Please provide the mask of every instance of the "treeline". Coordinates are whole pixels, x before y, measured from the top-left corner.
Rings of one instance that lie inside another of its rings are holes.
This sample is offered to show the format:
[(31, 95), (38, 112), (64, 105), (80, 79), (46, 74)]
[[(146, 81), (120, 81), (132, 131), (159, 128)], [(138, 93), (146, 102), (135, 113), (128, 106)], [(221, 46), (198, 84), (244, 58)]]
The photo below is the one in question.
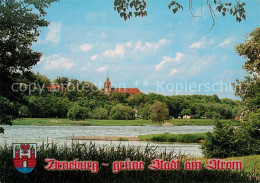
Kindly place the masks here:
[[(240, 102), (236, 100), (226, 99), (221, 99), (216, 95), (209, 96), (203, 95), (190, 95), (166, 96), (154, 93), (133, 95), (118, 93), (112, 93), (109, 97), (90, 82), (80, 82), (74, 79), (69, 80), (67, 77), (59, 77), (52, 82), (54, 83), (61, 84), (65, 86), (63, 90), (48, 91), (46, 87), (33, 89), (29, 95), (28, 92), (29, 88), (25, 91), (27, 104), (20, 106), (20, 116), (23, 117), (47, 118), (51, 117), (68, 118), (77, 120), (90, 118), (97, 119), (134, 119), (136, 116), (146, 120), (151, 119), (154, 121), (162, 121), (171, 118), (177, 118), (186, 115), (192, 115), (192, 118), (208, 118), (231, 119), (238, 115), (240, 110), (239, 106)], [(35, 77), (35, 82), (40, 86), (48, 86), (51, 82), (49, 78), (38, 73)]]

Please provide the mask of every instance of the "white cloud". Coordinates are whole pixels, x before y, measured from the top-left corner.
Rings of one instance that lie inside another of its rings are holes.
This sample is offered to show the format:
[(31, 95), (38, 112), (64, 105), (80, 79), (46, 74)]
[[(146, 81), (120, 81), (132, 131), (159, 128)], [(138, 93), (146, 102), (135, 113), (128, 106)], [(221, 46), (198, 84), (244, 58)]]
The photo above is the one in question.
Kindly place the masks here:
[(166, 56), (163, 57), (161, 61), (158, 65), (156, 65), (155, 69), (157, 70), (161, 68), (162, 66), (168, 62), (179, 62), (184, 56), (184, 54), (180, 52), (177, 52), (175, 57), (173, 58)]
[(91, 59), (93, 61), (97, 59), (98, 57), (97, 53), (96, 55), (91, 56), (90, 60)]
[(209, 39), (207, 39), (204, 37), (199, 41), (195, 42), (188, 46), (188, 48), (192, 49), (207, 48), (215, 43), (215, 40), (213, 38)]
[(45, 58), (44, 61), (44, 68), (48, 70), (59, 69), (63, 69), (68, 70), (75, 66), (76, 64), (69, 59), (64, 57), (61, 57), (57, 54), (50, 56)]
[(226, 39), (222, 42), (219, 44), (217, 45), (221, 47), (222, 47), (227, 45), (231, 43), (231, 39), (229, 38), (227, 39)]
[(164, 39), (162, 39), (157, 42), (146, 42), (142, 44), (142, 42), (140, 41), (137, 42), (135, 46), (135, 50), (134, 48), (135, 51), (140, 50), (138, 51), (144, 52), (152, 50), (156, 50), (162, 46), (166, 45), (166, 40)]
[(191, 48), (198, 48), (196, 49), (201, 48), (202, 44), (202, 42), (200, 41), (196, 42), (195, 42), (188, 47)]
[(162, 39), (155, 42), (143, 42), (139, 41), (137, 42), (129, 41), (125, 43), (117, 43), (114, 49), (108, 49), (104, 51), (102, 55), (111, 57), (112, 58), (119, 57), (123, 58), (128, 52), (128, 55), (134, 55), (139, 51), (143, 52), (154, 51), (161, 47), (161, 46), (166, 45), (168, 41), (164, 40), (166, 39)]
[(59, 43), (60, 39), (61, 31), (62, 26), (61, 23), (53, 23), (52, 21), (48, 27), (48, 32), (45, 39), (45, 42)]
[(112, 58), (117, 57), (117, 56), (124, 57), (125, 53), (125, 48), (123, 44), (117, 44), (114, 50), (105, 50), (105, 52), (103, 54), (106, 56), (108, 56)]
[(79, 47), (81, 51), (86, 52), (88, 52), (91, 48), (92, 46), (90, 44), (86, 43), (86, 44), (79, 45), (81, 46)]
[(210, 56), (199, 58), (192, 64), (189, 63), (189, 65), (193, 65), (190, 67), (189, 66), (187, 70), (186, 68), (187, 75), (195, 75), (201, 73), (201, 71), (202, 71), (210, 65), (214, 61), (216, 57), (215, 55), (212, 55)]
[(133, 44), (133, 43), (134, 42), (130, 41), (126, 43), (126, 47), (131, 48)]
[(90, 66), (92, 64), (88, 63), (86, 65), (81, 68), (81, 70), (87, 70)]
[(177, 73), (178, 71), (178, 69), (173, 69), (172, 71), (171, 69), (170, 75), (173, 75)]
[(104, 67), (100, 67), (96, 69), (96, 71), (101, 72), (105, 71), (107, 68), (107, 66), (102, 66)]

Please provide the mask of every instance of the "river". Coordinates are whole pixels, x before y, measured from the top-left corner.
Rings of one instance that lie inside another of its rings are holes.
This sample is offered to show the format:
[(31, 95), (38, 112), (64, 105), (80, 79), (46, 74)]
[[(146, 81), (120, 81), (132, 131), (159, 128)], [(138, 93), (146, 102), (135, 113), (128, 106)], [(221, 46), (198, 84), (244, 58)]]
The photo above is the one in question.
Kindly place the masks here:
[[(5, 134), (1, 134), (0, 145), (6, 144), (10, 145), (13, 143), (23, 143), (28, 142), (32, 143), (34, 142), (40, 145), (43, 141), (45, 142), (53, 142), (58, 143), (62, 145), (65, 143), (70, 144), (72, 141), (68, 139), (72, 137), (83, 136), (123, 136), (128, 137), (148, 134), (171, 133), (179, 134), (188, 133), (195, 133), (208, 132), (213, 130), (213, 126), (51, 126), (17, 125), (12, 126), (3, 126), (5, 129)], [(179, 153), (186, 154), (192, 156), (202, 156), (201, 149), (201, 145), (197, 143), (160, 143), (150, 142), (149, 145), (157, 147), (157, 151), (173, 151)], [(106, 145), (106, 146), (119, 145), (132, 145), (144, 149), (147, 145), (148, 142), (134, 141), (91, 141), (94, 143), (101, 146)], [(82, 140), (78, 142), (83, 142), (90, 143), (90, 141)]]

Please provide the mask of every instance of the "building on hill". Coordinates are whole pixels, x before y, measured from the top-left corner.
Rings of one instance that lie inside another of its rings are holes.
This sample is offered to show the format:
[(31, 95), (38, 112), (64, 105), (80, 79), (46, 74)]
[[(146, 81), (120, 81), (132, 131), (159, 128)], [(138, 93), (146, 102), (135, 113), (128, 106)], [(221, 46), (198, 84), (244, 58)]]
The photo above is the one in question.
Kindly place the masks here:
[(63, 92), (65, 88), (62, 86), (58, 84), (54, 85), (56, 84), (50, 84), (52, 85), (48, 85), (46, 86), (47, 90), (51, 92), (52, 91), (58, 91)]
[(110, 95), (112, 93), (119, 93), (117, 92), (124, 94), (128, 94), (132, 95), (141, 93), (139, 89), (137, 88), (113, 88), (111, 87), (111, 83), (107, 74), (107, 78), (105, 83), (104, 84), (104, 93), (108, 95)]

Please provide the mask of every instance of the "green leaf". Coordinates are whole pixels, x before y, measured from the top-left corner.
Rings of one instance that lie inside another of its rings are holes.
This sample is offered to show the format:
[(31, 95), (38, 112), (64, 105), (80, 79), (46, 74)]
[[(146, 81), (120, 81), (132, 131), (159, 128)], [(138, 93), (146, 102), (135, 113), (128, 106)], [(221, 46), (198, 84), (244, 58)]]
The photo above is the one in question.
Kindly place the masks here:
[(175, 8), (172, 10), (174, 14), (178, 11), (178, 8)]
[(123, 17), (125, 14), (126, 13), (122, 12), (120, 13), (120, 17)]

